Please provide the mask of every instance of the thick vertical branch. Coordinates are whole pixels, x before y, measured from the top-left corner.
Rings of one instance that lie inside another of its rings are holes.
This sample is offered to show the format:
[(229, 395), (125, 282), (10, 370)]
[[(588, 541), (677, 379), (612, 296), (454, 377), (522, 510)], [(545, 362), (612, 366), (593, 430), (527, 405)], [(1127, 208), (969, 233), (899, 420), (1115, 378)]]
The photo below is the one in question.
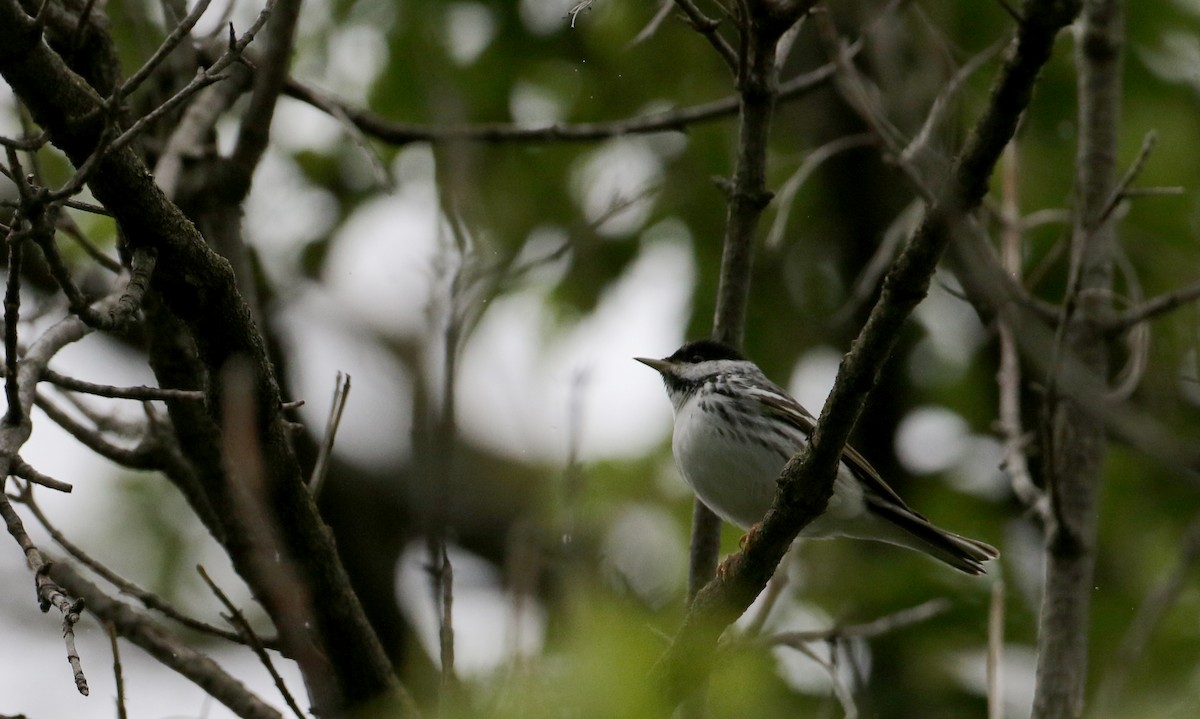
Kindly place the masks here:
[[(712, 334), (715, 339), (735, 347), (742, 346), (749, 292), (755, 234), (763, 211), (773, 196), (766, 186), (767, 147), (778, 86), (776, 48), (781, 35), (806, 12), (811, 2), (785, 4), (760, 0), (740, 4), (742, 40), (737, 70), (737, 87), (739, 94), (739, 127), (737, 151), (732, 181), (726, 186), (729, 198), (717, 299)], [(718, 557), (721, 520), (697, 499), (694, 507), (689, 575), (689, 602), (713, 575)]]
[[(1044, 418), (1045, 459), (1052, 509), (1047, 536), (1046, 582), (1041, 609), (1037, 685), (1033, 717), (1041, 719), (1082, 716), (1087, 670), (1088, 627), (1095, 554), (1097, 515), (1096, 499), (1106, 450), (1105, 432), (1102, 419), (1068, 398), (1052, 393), (1058, 379), (1051, 375)], [(1115, 187), (1123, 38), (1123, 20), (1120, 0), (1085, 0), (1077, 52), (1080, 135), (1077, 151), (1077, 208), (1073, 234), (1070, 281), (1060, 329), (1062, 352), (1074, 354), (1095, 377), (1106, 377), (1108, 372), (1105, 339), (1101, 327), (1110, 314), (1115, 228), (1105, 209)]]

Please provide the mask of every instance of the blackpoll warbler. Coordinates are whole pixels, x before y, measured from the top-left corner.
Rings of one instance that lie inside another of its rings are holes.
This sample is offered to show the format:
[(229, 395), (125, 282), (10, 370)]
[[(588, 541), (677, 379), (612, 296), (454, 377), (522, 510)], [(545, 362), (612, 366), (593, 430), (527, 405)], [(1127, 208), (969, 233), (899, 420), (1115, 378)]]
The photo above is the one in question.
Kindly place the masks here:
[[(746, 530), (762, 519), (774, 498), (777, 479), (788, 459), (806, 443), (816, 421), (811, 414), (737, 351), (716, 341), (704, 340), (688, 343), (665, 359), (634, 358), (660, 372), (674, 409), (673, 453), (683, 476), (699, 498), (722, 519)], [(995, 547), (941, 529), (907, 506), (858, 452), (846, 446), (826, 511), (799, 534), (803, 537), (817, 538), (843, 536), (881, 541), (920, 551), (970, 575), (985, 574), (982, 563), (999, 556)]]

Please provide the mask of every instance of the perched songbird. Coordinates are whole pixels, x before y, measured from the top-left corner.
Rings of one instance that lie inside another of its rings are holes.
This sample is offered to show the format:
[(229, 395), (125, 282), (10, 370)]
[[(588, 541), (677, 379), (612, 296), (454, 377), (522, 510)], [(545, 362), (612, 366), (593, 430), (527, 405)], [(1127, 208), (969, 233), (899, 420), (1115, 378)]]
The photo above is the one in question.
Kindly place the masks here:
[[(788, 459), (807, 442), (815, 423), (814, 417), (756, 366), (732, 348), (713, 340), (690, 342), (665, 359), (634, 358), (660, 372), (674, 410), (673, 452), (682, 475), (698, 497), (722, 519), (746, 530), (762, 520), (774, 497), (777, 479)], [(997, 557), (998, 551), (988, 544), (939, 529), (906, 504), (856, 450), (846, 446), (826, 511), (802, 530), (799, 536), (816, 538), (842, 536), (881, 541), (923, 552), (973, 576), (985, 573), (982, 563)]]

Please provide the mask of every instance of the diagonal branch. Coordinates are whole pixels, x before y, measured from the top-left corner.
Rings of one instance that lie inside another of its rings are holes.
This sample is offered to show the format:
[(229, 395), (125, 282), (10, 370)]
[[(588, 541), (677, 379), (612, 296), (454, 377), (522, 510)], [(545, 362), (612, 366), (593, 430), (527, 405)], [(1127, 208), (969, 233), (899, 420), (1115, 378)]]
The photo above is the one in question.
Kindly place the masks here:
[(736, 75), (739, 70), (739, 57), (733, 48), (718, 31), (720, 21), (710, 18), (701, 11), (692, 0), (674, 0), (675, 4), (683, 14), (686, 22), (709, 42), (732, 72)]

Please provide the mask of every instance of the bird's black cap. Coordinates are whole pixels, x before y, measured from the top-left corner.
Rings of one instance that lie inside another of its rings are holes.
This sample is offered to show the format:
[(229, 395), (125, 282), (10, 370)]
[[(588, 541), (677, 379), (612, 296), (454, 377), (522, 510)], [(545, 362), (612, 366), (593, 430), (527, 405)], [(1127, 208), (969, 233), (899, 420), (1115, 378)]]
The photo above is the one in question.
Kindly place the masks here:
[(711, 360), (731, 360), (744, 361), (746, 358), (733, 348), (723, 343), (709, 339), (703, 339), (686, 343), (666, 359), (672, 362), (694, 364)]

